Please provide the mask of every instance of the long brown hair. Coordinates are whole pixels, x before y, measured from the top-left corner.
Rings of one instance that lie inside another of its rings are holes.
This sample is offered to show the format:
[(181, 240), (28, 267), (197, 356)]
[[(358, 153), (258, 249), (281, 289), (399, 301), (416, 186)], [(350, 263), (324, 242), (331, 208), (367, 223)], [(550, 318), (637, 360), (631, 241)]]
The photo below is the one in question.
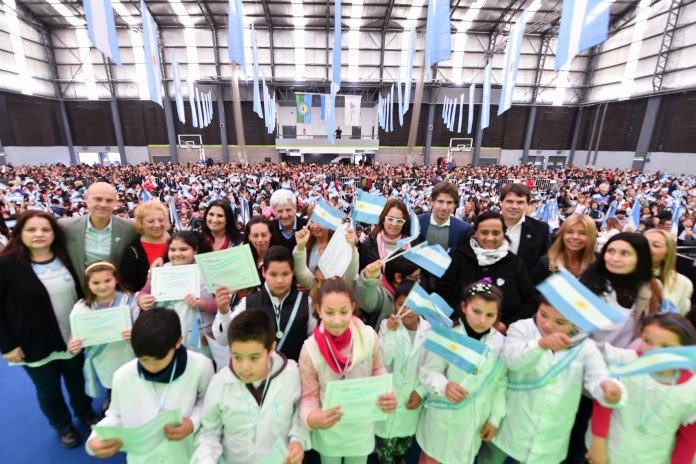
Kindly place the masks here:
[(33, 218), (42, 218), (48, 220), (54, 235), (54, 239), (50, 246), (51, 251), (66, 267), (71, 268), (71, 264), (65, 246), (65, 237), (54, 216), (44, 211), (38, 210), (27, 210), (18, 215), (15, 227), (13, 229), (8, 242), (4, 248), (0, 251), (0, 256), (8, 256), (24, 265), (29, 265), (31, 261), (31, 255), (27, 246), (22, 242), (21, 238), (22, 232), (28, 221)]
[(550, 269), (554, 271), (567, 267), (567, 251), (563, 239), (568, 230), (578, 224), (582, 224), (584, 226), (587, 238), (587, 243), (584, 251), (582, 255), (580, 273), (582, 274), (595, 260), (595, 255), (594, 250), (597, 234), (597, 230), (593, 220), (587, 215), (573, 214), (563, 223), (554, 242), (548, 251), (549, 265)]
[(404, 202), (398, 199), (390, 199), (385, 205), (380, 215), (379, 222), (375, 227), (371, 234), (372, 236), (376, 237), (384, 229), (383, 225), (386, 217), (391, 209), (395, 207), (401, 211), (404, 217), (405, 221), (403, 225), (401, 234), (402, 236), (410, 234), (410, 214)]

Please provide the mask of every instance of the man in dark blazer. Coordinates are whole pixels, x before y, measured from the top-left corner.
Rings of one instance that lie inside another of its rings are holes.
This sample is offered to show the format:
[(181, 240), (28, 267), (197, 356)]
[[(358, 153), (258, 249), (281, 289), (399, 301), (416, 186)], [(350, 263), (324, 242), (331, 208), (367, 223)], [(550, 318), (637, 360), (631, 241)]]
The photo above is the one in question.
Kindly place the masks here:
[(458, 203), (459, 193), (456, 185), (449, 182), (439, 182), (432, 190), (431, 197), (432, 211), (418, 216), (420, 227), (419, 241), (427, 240), (429, 245), (439, 244), (449, 252), (457, 248), (471, 230), (471, 226), (462, 220), (452, 216)]
[(279, 189), (274, 192), (270, 199), (270, 205), (276, 218), (271, 222), (271, 226), (273, 237), (271, 245), (277, 245), (286, 247), (292, 252), (296, 244), (295, 233), (306, 225), (306, 219), (297, 216), (297, 206), (296, 199), (292, 191), (285, 189)]
[(516, 254), (524, 263), (530, 273), (540, 258), (546, 254), (550, 245), (550, 237), (548, 224), (525, 215), (531, 200), (531, 191), (522, 184), (511, 184), (503, 186), (500, 193), (500, 208), (507, 228), (506, 235), (510, 240), (510, 250)]
[(113, 186), (104, 182), (96, 182), (91, 185), (85, 194), (85, 198), (89, 214), (81, 216), (60, 219), (58, 222), (66, 238), (66, 249), (81, 286), (84, 279), (85, 264), (98, 259), (108, 259), (118, 264), (126, 248), (137, 236), (132, 222), (112, 215), (117, 203), (117, 193)]

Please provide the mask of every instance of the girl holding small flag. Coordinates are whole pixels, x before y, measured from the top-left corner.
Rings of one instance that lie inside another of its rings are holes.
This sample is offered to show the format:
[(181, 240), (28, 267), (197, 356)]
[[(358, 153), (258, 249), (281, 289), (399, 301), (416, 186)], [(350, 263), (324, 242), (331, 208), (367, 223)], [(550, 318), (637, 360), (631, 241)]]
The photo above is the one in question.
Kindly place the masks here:
[[(215, 362), (218, 370), (228, 365), (229, 361), (229, 350), (223, 349), (216, 349), (217, 345), (210, 331), (217, 309), (214, 295), (209, 294), (205, 285), (201, 280), (200, 295), (199, 299), (190, 294), (183, 300), (163, 302), (159, 302), (158, 306), (174, 310), (179, 317), (182, 329), (184, 346), (188, 349), (200, 352)], [(181, 231), (173, 234), (169, 242), (168, 253), (168, 262), (163, 266), (177, 266), (194, 264), (194, 257), (201, 251), (209, 248), (200, 233), (189, 231)], [(140, 308), (146, 311), (152, 309), (157, 301), (152, 293), (152, 281), (148, 280), (137, 299)]]
[(592, 437), (587, 456), (591, 464), (630, 462), (692, 464), (696, 451), (696, 379), (689, 369), (670, 369), (655, 371), (638, 371), (638, 364), (633, 372), (629, 372), (631, 363), (656, 349), (688, 346), (692, 348), (696, 341), (696, 331), (687, 319), (677, 314), (663, 313), (643, 319), (639, 351), (615, 348), (607, 344), (606, 351), (609, 362), (619, 365), (624, 372), (621, 378), (628, 392), (628, 402), (627, 407), (613, 411), (595, 402), (591, 423)]
[(413, 281), (406, 280), (395, 286), (396, 296), (392, 305), (394, 314), (381, 322), (379, 333), (385, 367), (394, 375), (394, 383), (396, 387), (397, 403), (397, 410), (384, 421), (376, 424), (377, 455), (381, 464), (398, 464), (405, 461), (407, 453), (412, 444), (421, 413), (421, 405), (426, 392), (419, 379), (419, 374), (425, 362), (427, 353), (423, 345), (431, 324), (403, 304), (414, 285)]
[(483, 440), (488, 443), (495, 435), (505, 414), (505, 396), (507, 381), (506, 369), (499, 357), (505, 337), (493, 327), (499, 318), (503, 294), (488, 278), (465, 287), (460, 308), (460, 323), (453, 330), (486, 345), (486, 350), (480, 365), (471, 372), (466, 371), (433, 353), (429, 353), (421, 374), (421, 381), (429, 394), (416, 434), (418, 444), (423, 450), (419, 463), (424, 464), (440, 463), (447, 464), (473, 463)]
[[(115, 265), (111, 261), (104, 260), (92, 262), (85, 270), (84, 298), (78, 301), (73, 307), (71, 314), (78, 314), (122, 306), (129, 306), (132, 323), (137, 318), (139, 311), (133, 294), (124, 290)], [(85, 364), (83, 370), (85, 377), (87, 394), (93, 398), (99, 396), (100, 392), (99, 383), (107, 389), (107, 398), (102, 407), (103, 411), (107, 410), (110, 402), (110, 392), (114, 372), (124, 364), (135, 358), (130, 342), (130, 329), (122, 332), (123, 340), (115, 342), (87, 347)], [(83, 348), (82, 339), (72, 338), (67, 345), (68, 351), (74, 354), (79, 353)]]
[[(312, 447), (320, 454), (322, 464), (365, 464), (375, 445), (374, 423), (350, 422), (341, 422), (342, 412), (339, 405), (323, 411), (322, 403), (327, 383), (331, 381), (368, 377), (386, 374), (382, 359), (378, 334), (354, 315), (356, 304), (349, 284), (339, 278), (332, 278), (323, 283), (318, 292), (315, 304), (321, 323), (315, 328), (312, 336), (305, 341), (299, 360), (302, 388), (300, 411), (301, 418), (311, 431)], [(392, 392), (380, 395), (376, 405), (383, 411), (389, 413), (395, 411), (397, 402), (396, 395)]]

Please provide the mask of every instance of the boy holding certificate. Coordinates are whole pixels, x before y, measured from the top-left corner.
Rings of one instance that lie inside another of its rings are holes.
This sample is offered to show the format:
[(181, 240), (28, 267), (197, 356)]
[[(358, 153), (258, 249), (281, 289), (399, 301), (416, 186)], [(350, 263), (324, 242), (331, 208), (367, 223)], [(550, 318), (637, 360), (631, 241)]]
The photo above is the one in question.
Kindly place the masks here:
[(271, 317), (263, 311), (247, 310), (232, 321), (228, 330), (231, 364), (216, 374), (211, 381), (206, 394), (201, 421), (201, 427), (196, 439), (196, 450), (191, 462), (200, 464), (235, 463), (261, 463), (279, 441), (283, 449), (284, 462), (290, 464), (301, 464), (305, 449), (309, 449), (309, 432), (299, 419), (299, 402), (301, 395), (300, 373), (296, 362), (275, 351), (275, 331)]
[[(212, 362), (202, 354), (189, 351), (183, 346), (179, 318), (175, 312), (160, 308), (154, 308), (141, 314), (133, 326), (131, 340), (133, 350), (138, 359), (129, 362), (116, 371), (113, 380), (112, 400), (105, 418), (97, 425), (129, 428), (138, 427), (148, 423), (166, 411), (178, 409), (183, 417), (182, 424), (167, 424), (161, 432), (154, 433), (155, 437), (160, 437), (156, 446), (142, 454), (128, 453), (129, 464), (138, 463), (165, 462), (169, 464), (188, 463), (193, 453), (193, 434), (199, 425), (204, 393), (213, 374)], [(94, 431), (88, 440), (86, 447), (88, 454), (104, 458), (112, 456), (121, 449), (123, 442), (117, 438), (101, 440)], [(153, 438), (144, 433), (143, 438)]]
[(265, 253), (263, 271), (265, 282), (260, 291), (251, 294), (240, 301), (233, 311), (229, 310), (233, 294), (227, 287), (219, 287), (216, 292), (216, 299), (218, 311), (213, 324), (213, 333), (218, 343), (228, 345), (227, 330), (231, 321), (247, 309), (258, 309), (267, 313), (275, 323), (274, 331), (277, 344), (276, 351), (297, 362), (303, 344), (306, 338), (311, 335), (317, 322), (310, 313), (311, 304), (308, 296), (298, 291), (294, 285), (293, 262), (292, 254), (287, 248), (280, 246), (273, 246)]

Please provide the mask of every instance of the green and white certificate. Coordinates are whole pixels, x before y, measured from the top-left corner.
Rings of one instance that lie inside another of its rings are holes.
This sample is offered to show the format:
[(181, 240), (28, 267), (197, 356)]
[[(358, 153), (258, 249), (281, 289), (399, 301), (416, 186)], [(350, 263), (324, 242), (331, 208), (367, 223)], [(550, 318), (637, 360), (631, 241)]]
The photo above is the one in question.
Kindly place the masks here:
[(217, 287), (225, 286), (232, 291), (259, 286), (260, 282), (256, 265), (249, 244), (223, 250), (196, 255), (195, 259), (209, 292), (213, 295)]
[(391, 392), (393, 388), (393, 374), (384, 375), (361, 378), (332, 381), (328, 382), (322, 404), (324, 411), (340, 404), (343, 415), (339, 421), (346, 422), (360, 421), (365, 422), (385, 420), (387, 414), (378, 408), (377, 401), (379, 396)]
[(83, 347), (87, 347), (106, 343), (110, 343), (123, 340), (122, 331), (132, 328), (130, 307), (126, 305), (109, 308), (73, 313), (70, 314), (70, 319), (71, 333), (73, 338), (82, 340)]

